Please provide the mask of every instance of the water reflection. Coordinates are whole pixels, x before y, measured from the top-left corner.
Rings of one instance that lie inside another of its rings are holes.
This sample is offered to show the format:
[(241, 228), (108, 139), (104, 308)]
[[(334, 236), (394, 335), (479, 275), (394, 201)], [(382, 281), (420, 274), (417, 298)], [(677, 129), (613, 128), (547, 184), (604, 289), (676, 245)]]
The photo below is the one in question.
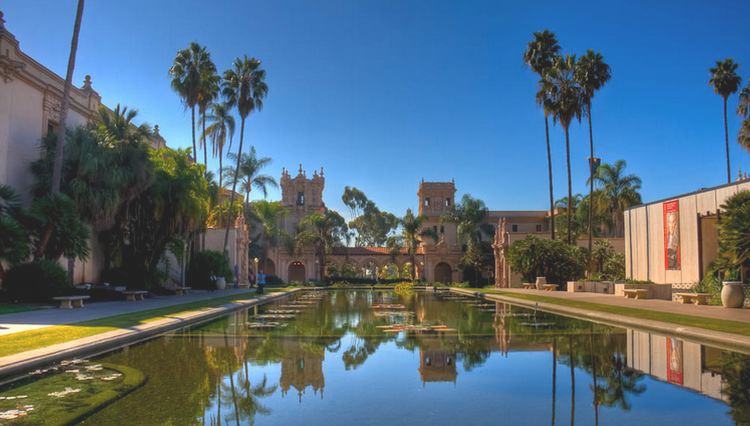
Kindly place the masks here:
[[(445, 294), (417, 293), (402, 295), (380, 291), (335, 291), (235, 313), (224, 319), (101, 357), (107, 362), (140, 368), (149, 377), (146, 385), (91, 417), (92, 424), (111, 424), (124, 415), (137, 424), (211, 424), (290, 423), (302, 415), (308, 424), (331, 424), (363, 419), (362, 423), (414, 423), (431, 422), (492, 423), (493, 415), (515, 423), (587, 424), (631, 422), (647, 423), (663, 416), (689, 424), (706, 418), (719, 423), (748, 422), (750, 357), (641, 331), (620, 329), (511, 306)], [(367, 416), (375, 406), (382, 408), (373, 419)], [(281, 318), (294, 310), (294, 318)]]

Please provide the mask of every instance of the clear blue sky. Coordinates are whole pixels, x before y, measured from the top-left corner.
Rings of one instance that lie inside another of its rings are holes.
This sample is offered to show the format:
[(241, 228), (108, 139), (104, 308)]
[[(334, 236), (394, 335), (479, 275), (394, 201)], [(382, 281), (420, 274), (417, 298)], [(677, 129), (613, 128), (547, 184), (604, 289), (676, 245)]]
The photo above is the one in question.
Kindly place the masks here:
[[(597, 154), (607, 161), (627, 159), (629, 171), (642, 176), (644, 200), (652, 200), (723, 183), (725, 178), (721, 98), (707, 86), (709, 67), (719, 58), (732, 57), (739, 63), (744, 85), (750, 77), (750, 2), (744, 0), (713, 2), (699, 0), (651, 1), (413, 1), (328, 0), (324, 1), (87, 1), (84, 14), (75, 78), (78, 85), (88, 73), (107, 105), (123, 104), (140, 109), (140, 119), (159, 125), (170, 146), (191, 146), (189, 114), (171, 90), (167, 71), (177, 50), (194, 40), (207, 46), (221, 71), (237, 56), (245, 54), (263, 59), (270, 89), (264, 110), (248, 119), (247, 141), (275, 161), (268, 172), (277, 177), (283, 165), (295, 171), (300, 161), (310, 171), (324, 165), (327, 179), (325, 198), (329, 206), (344, 211), (340, 198), (344, 185), (358, 186), (383, 209), (399, 214), (416, 205), (418, 180), (455, 180), (460, 192), (483, 198), (491, 209), (544, 209), (547, 203), (543, 118), (534, 101), (536, 77), (523, 66), (521, 55), (533, 31), (547, 28), (555, 32), (565, 52), (582, 54), (588, 47), (602, 52), (613, 71), (612, 81), (595, 97), (593, 116)], [(9, 30), (20, 40), (22, 49), (58, 73), (64, 75), (76, 0), (9, 0), (2, 5)], [(574, 192), (585, 192), (587, 127), (575, 125), (571, 134)], [(551, 129), (557, 199), (565, 194), (564, 140), (560, 127)], [(731, 99), (729, 122), (733, 169), (750, 170), (750, 155), (737, 145), (736, 96)]]

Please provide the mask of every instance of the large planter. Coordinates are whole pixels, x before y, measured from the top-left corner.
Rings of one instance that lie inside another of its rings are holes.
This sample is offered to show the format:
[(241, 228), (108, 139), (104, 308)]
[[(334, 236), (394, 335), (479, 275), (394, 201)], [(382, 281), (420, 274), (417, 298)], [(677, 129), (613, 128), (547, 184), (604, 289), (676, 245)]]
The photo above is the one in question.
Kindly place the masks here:
[(742, 308), (744, 304), (744, 299), (745, 299), (743, 286), (742, 282), (736, 281), (724, 281), (722, 286), (721, 297), (723, 307), (728, 308)]
[(226, 281), (224, 277), (218, 277), (216, 280), (216, 288), (219, 290), (224, 290), (226, 287)]

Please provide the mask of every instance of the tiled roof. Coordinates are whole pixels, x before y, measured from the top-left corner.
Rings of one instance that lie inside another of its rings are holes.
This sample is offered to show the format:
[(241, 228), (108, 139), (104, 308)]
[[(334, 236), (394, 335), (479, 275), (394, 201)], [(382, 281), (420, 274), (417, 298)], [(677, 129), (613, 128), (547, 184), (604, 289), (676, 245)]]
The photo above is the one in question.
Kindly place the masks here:
[[(332, 251), (332, 255), (366, 256), (369, 255), (384, 256), (390, 255), (390, 249), (386, 247), (334, 247)], [(408, 252), (406, 248), (402, 248), (399, 254), (407, 256)], [(424, 253), (421, 247), (417, 249), (417, 254)]]

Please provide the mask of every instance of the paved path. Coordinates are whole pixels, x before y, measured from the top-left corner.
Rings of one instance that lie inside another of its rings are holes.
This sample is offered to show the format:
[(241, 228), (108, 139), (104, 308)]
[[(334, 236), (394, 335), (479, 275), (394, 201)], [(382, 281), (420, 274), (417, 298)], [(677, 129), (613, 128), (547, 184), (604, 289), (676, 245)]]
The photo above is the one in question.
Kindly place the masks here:
[(36, 329), (48, 326), (66, 324), (97, 319), (110, 316), (166, 307), (181, 304), (238, 294), (248, 293), (254, 290), (242, 289), (227, 289), (210, 292), (206, 291), (194, 291), (187, 295), (179, 296), (154, 296), (138, 302), (118, 301), (89, 303), (83, 309), (64, 309), (50, 308), (0, 315), (0, 336), (4, 336), (9, 334)]
[(516, 289), (504, 289), (497, 289), (504, 292), (523, 294), (530, 294), (553, 297), (563, 299), (594, 303), (626, 307), (639, 308), (663, 312), (688, 315), (750, 323), (750, 309), (730, 309), (717, 306), (683, 304), (673, 301), (650, 299), (628, 299), (624, 297), (607, 294), (579, 292), (551, 291)]

